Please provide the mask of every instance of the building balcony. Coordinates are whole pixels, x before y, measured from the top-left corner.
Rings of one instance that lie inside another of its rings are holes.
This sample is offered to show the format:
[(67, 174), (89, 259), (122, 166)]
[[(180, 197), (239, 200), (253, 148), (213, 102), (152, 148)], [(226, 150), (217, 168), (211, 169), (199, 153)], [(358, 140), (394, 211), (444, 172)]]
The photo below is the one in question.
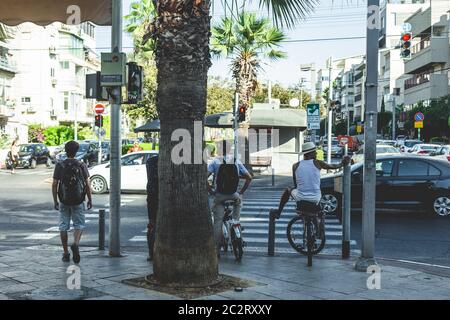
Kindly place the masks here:
[(12, 109), (6, 106), (7, 105), (1, 105), (0, 103), (0, 117), (13, 117), (14, 115), (14, 109)]
[(411, 49), (412, 54), (411, 59), (405, 62), (405, 73), (410, 74), (416, 74), (420, 73), (425, 70), (430, 68), (433, 64), (446, 63), (448, 59), (449, 53), (449, 49), (450, 45), (447, 37), (428, 37), (423, 39), (418, 43), (414, 45)]
[(3, 56), (0, 56), (0, 70), (1, 70), (12, 73), (17, 73), (16, 64), (9, 59)]
[(404, 103), (407, 105), (411, 105), (420, 102), (420, 101), (434, 99), (448, 95), (450, 91), (449, 80), (447, 74), (442, 74), (422, 73), (405, 81), (404, 88), (405, 88), (404, 97)]
[(355, 95), (354, 101), (357, 102), (361, 101), (362, 99), (362, 95), (360, 94), (356, 94), (358, 95)]

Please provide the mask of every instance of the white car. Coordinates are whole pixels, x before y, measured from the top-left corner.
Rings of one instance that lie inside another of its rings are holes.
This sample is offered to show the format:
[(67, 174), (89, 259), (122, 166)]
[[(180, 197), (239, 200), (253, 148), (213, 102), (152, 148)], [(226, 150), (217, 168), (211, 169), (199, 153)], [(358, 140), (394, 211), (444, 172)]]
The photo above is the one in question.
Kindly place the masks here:
[(450, 145), (443, 145), (436, 151), (431, 153), (430, 156), (431, 154), (434, 158), (450, 161)]
[(432, 144), (415, 144), (412, 148), (408, 150), (408, 153), (420, 155), (430, 155), (430, 153), (435, 152), (439, 149), (440, 149), (440, 145)]
[[(398, 149), (394, 147), (389, 145), (385, 145), (377, 144), (376, 147), (376, 156), (387, 155), (399, 155), (401, 154), (399, 150)], [(351, 164), (357, 163), (363, 161), (364, 161), (364, 149), (362, 148), (353, 155), (351, 159)]]
[(400, 145), (400, 151), (403, 152), (407, 152), (411, 149), (417, 144), (421, 144), (423, 142), (419, 140), (404, 140), (403, 144)]
[[(158, 151), (141, 151), (124, 155), (121, 159), (121, 190), (132, 191), (145, 191), (147, 184), (146, 161), (150, 156), (158, 154)], [(110, 177), (110, 163), (99, 165), (93, 167), (89, 170), (92, 192), (96, 194), (106, 193), (109, 189)]]

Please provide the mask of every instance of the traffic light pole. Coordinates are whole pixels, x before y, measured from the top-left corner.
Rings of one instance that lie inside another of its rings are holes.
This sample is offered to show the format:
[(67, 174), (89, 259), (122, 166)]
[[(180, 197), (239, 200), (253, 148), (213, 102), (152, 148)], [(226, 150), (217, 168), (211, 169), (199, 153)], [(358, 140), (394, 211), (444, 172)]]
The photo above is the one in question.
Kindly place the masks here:
[(233, 111), (234, 118), (233, 121), (234, 141), (234, 160), (237, 160), (238, 154), (238, 123), (239, 99), (239, 93), (235, 93), (235, 105)]
[(328, 108), (328, 112), (327, 117), (328, 115), (328, 121), (327, 146), (327, 163), (331, 163), (331, 150), (332, 122), (332, 118), (333, 112), (331, 106), (332, 99), (333, 97), (332, 76), (332, 57), (330, 57), (329, 60), (329, 89), (328, 96), (329, 94)]
[(365, 112), (364, 154), (363, 187), (363, 204), (362, 227), (362, 245), (361, 256), (355, 264), (355, 269), (358, 271), (366, 272), (369, 266), (377, 264), (374, 258), (375, 232), (375, 206), (376, 184), (376, 141), (377, 119), (377, 99), (378, 77), (378, 50), (379, 20), (379, 0), (368, 0), (367, 21), (366, 65), (367, 75), (365, 84), (366, 90), (366, 97), (365, 101), (366, 105)]
[[(110, 208), (109, 217), (110, 221), (109, 228), (109, 255), (113, 257), (121, 257), (120, 246), (120, 216), (121, 194), (121, 107), (121, 87), (112, 88), (113, 95), (111, 99), (111, 147), (110, 174)], [(122, 52), (122, 0), (112, 0), (112, 43), (111, 41), (112, 52)]]

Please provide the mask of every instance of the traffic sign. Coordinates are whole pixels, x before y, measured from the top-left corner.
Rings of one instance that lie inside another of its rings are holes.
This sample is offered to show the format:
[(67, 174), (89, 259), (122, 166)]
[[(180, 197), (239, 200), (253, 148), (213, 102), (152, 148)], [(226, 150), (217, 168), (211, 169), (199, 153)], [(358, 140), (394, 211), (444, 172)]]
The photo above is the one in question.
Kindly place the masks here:
[(423, 128), (423, 121), (415, 121), (415, 125), (414, 123), (416, 129), (420, 129)]
[(412, 30), (412, 25), (409, 23), (404, 23), (402, 26), (403, 31), (406, 32), (411, 32)]
[(318, 104), (308, 104), (307, 107), (307, 126), (309, 130), (320, 130), (320, 105)]
[(105, 106), (102, 104), (97, 104), (94, 108), (95, 113), (99, 115), (104, 113), (105, 109)]
[(416, 113), (414, 117), (415, 121), (423, 121), (424, 119), (424, 114), (420, 112)]

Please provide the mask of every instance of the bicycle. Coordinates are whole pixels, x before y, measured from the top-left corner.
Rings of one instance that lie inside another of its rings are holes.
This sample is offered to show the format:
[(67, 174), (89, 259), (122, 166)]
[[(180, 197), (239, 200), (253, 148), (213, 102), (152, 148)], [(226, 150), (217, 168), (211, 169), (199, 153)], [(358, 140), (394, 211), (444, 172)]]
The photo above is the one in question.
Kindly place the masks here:
[(326, 240), (325, 231), (324, 215), (320, 206), (309, 202), (301, 201), (297, 203), (296, 209), (297, 215), (288, 223), (287, 230), (287, 237), (290, 244), (297, 252), (307, 256), (307, 263), (308, 267), (312, 266), (312, 256), (317, 254), (324, 248)]
[(224, 213), (222, 229), (223, 234), (222, 245), (224, 252), (228, 252), (228, 246), (230, 246), (233, 251), (236, 261), (240, 262), (242, 258), (243, 254), (244, 242), (242, 238), (242, 228), (239, 222), (234, 221), (232, 217), (233, 207), (235, 204), (235, 200), (227, 200), (222, 203), (225, 209)]

